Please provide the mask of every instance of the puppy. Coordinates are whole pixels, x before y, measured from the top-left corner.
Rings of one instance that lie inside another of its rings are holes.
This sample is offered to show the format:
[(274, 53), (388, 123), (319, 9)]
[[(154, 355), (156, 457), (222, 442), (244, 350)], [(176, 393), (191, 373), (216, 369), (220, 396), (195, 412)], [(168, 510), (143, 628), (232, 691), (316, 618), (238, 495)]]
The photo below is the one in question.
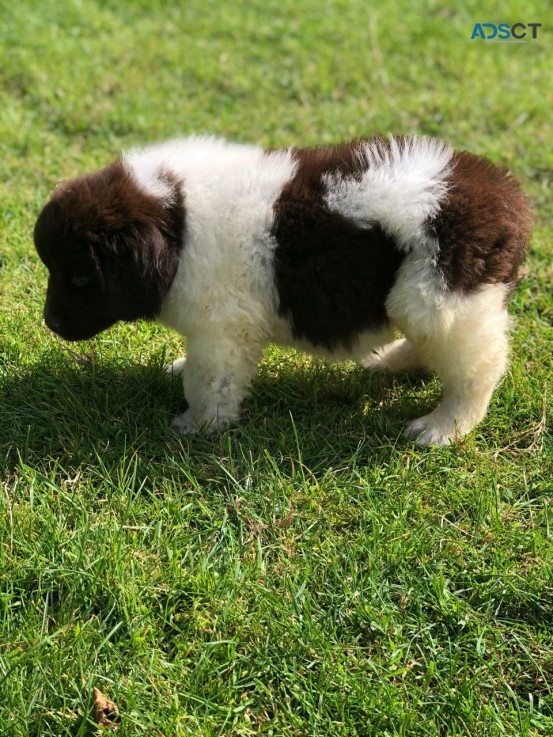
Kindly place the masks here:
[(85, 340), (121, 320), (156, 319), (188, 337), (188, 356), (172, 364), (174, 373), (181, 373), (189, 408), (173, 422), (180, 433), (227, 428), (235, 420), (266, 343), (289, 345), (333, 361), (351, 359), (373, 369), (400, 371), (426, 367), (434, 371), (443, 382), (444, 396), (436, 410), (407, 424), (405, 435), (423, 445), (444, 444), (470, 431), (484, 416), (492, 393), (504, 371), (507, 361), (509, 320), (506, 308), (531, 231), (531, 207), (511, 174), (469, 153), (455, 151), (443, 142), (420, 137), (373, 138), (330, 147), (266, 150), (207, 137), (195, 137), (128, 152), (105, 169), (60, 184), (39, 216), (33, 233), (37, 252), (49, 271), (45, 323), (65, 340)]

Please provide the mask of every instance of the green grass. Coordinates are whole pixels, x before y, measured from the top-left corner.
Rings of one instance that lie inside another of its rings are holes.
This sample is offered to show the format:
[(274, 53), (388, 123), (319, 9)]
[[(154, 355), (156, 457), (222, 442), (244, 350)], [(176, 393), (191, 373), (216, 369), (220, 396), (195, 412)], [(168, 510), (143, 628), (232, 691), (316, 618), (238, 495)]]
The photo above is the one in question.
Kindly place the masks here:
[[(123, 717), (118, 734), (158, 736), (272, 735), (276, 737), (553, 736), (553, 446), (549, 421), (551, 410), (553, 157), (551, 149), (552, 14), (546, 3), (505, 2), (500, 14), (471, 0), (455, 11), (448, 4), (395, 2), (252, 0), (248, 3), (62, 0), (51, 3), (1, 1), (0, 6), (0, 667), (0, 734), (6, 737), (92, 735), (92, 689), (97, 686), (119, 705)], [(537, 206), (535, 232), (525, 275), (511, 304), (515, 320), (511, 365), (483, 423), (468, 438), (449, 448), (421, 450), (401, 438), (402, 424), (436, 402), (440, 385), (430, 377), (373, 375), (351, 365), (328, 366), (276, 349), (267, 350), (240, 426), (218, 437), (177, 438), (168, 425), (182, 404), (181, 387), (163, 376), (161, 366), (181, 353), (180, 339), (155, 325), (119, 326), (88, 343), (68, 348), (40, 323), (46, 275), (32, 248), (31, 230), (38, 211), (56, 181), (109, 162), (122, 148), (175, 135), (206, 131), (272, 146), (333, 141), (364, 134), (394, 132), (438, 135), (515, 170)], [(523, 44), (484, 44), (468, 40), (475, 21), (543, 22), (540, 39)]]

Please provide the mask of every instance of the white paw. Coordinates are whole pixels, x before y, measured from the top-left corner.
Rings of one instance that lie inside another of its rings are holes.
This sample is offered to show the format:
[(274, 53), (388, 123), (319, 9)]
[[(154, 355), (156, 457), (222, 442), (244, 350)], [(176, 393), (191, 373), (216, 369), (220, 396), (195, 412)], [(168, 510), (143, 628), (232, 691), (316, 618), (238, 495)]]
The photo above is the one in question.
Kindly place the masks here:
[(439, 446), (447, 445), (455, 438), (456, 432), (455, 423), (445, 421), (433, 412), (427, 415), (412, 421), (408, 423), (404, 432), (404, 436), (415, 441), (419, 445), (426, 446), (441, 445)]
[(172, 422), (172, 427), (178, 434), (185, 435), (199, 432), (206, 433), (221, 432), (229, 428), (235, 418), (231, 417), (213, 416), (200, 419), (193, 415), (189, 408), (185, 412), (175, 417)]
[(165, 373), (171, 376), (177, 376), (181, 374), (184, 370), (186, 362), (186, 358), (182, 357), (177, 359), (165, 367)]
[(406, 339), (402, 338), (381, 347), (375, 350), (360, 362), (366, 368), (374, 370), (387, 370), (396, 373), (422, 368), (422, 364), (418, 357), (412, 344)]
[(189, 410), (186, 410), (185, 412), (175, 417), (171, 424), (172, 428), (179, 434), (184, 435), (190, 434), (198, 432), (201, 428), (196, 421)]
[(364, 368), (372, 370), (386, 370), (388, 367), (382, 356), (382, 355), (379, 351), (375, 351), (370, 354), (362, 359), (361, 364)]

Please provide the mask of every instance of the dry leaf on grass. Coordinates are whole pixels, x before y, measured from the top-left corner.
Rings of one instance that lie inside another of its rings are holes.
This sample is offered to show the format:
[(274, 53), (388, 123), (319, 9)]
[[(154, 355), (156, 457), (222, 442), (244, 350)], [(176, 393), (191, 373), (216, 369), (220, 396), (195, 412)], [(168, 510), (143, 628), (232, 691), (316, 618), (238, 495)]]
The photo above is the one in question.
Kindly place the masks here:
[(95, 719), (100, 727), (114, 731), (118, 729), (119, 725), (118, 721), (119, 717), (119, 711), (117, 705), (106, 697), (98, 688), (94, 688), (94, 701)]

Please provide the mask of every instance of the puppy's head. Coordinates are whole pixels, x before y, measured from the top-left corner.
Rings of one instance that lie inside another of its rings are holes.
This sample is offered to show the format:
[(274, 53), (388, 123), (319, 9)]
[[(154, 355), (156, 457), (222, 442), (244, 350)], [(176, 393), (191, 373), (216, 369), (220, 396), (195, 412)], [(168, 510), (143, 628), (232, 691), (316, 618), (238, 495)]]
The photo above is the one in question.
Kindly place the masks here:
[(142, 189), (122, 159), (108, 167), (59, 185), (39, 216), (34, 231), (35, 248), (50, 273), (44, 315), (47, 326), (67, 340), (80, 340), (89, 338), (120, 320), (129, 321), (140, 318), (153, 319), (158, 313), (176, 272), (183, 231), (184, 209), (179, 185), (168, 176), (162, 177), (168, 196), (159, 198)]

